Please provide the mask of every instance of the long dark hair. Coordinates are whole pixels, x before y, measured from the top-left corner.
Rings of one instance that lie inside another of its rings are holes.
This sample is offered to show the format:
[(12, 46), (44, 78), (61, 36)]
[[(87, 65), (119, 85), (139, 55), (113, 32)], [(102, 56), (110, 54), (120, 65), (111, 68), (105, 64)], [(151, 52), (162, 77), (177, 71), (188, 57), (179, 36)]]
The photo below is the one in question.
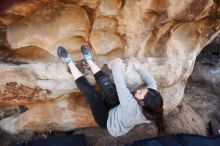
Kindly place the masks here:
[(165, 134), (165, 128), (163, 112), (163, 99), (159, 92), (156, 91), (156, 90), (149, 88), (148, 87), (148, 91), (144, 97), (143, 103), (144, 101), (144, 106), (142, 106), (143, 112), (143, 113), (147, 119), (152, 120), (154, 121), (158, 129), (158, 135), (160, 136)]

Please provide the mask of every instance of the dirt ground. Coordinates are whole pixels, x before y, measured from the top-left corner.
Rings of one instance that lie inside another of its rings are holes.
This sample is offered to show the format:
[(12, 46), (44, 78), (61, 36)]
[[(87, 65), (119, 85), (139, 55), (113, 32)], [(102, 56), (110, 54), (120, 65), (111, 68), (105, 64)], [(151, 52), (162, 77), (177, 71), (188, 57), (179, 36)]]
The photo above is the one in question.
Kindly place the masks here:
[(191, 107), (199, 114), (206, 124), (211, 120), (218, 121), (220, 122), (220, 97), (215, 94), (214, 93), (209, 83), (203, 83), (188, 81), (187, 86), (186, 84), (185, 94), (182, 102), (183, 102), (190, 106)]
[[(157, 135), (157, 131), (154, 125), (155, 124), (147, 124), (149, 125), (144, 124), (146, 125), (141, 125), (137, 126), (130, 131), (132, 132), (130, 132), (124, 136), (116, 138), (113, 137), (109, 135), (107, 131), (99, 128), (93, 128), (81, 129), (64, 133), (64, 132), (39, 133), (35, 133), (34, 136), (26, 134), (24, 135), (18, 135), (14, 137), (12, 137), (8, 135), (1, 131), (0, 132), (0, 146), (9, 146), (11, 143), (20, 142), (24, 140), (30, 140), (49, 137), (50, 136), (60, 136), (85, 133), (86, 137), (86, 138), (88, 146), (121, 146), (127, 143), (131, 143), (135, 140), (147, 138), (151, 137), (155, 137)], [(220, 107), (220, 97), (214, 94), (211, 88), (208, 84), (198, 83), (194, 83), (190, 81), (188, 81), (185, 91), (185, 96), (183, 99), (182, 104), (184, 104), (191, 107), (195, 110), (197, 114), (201, 116), (201, 117), (208, 129), (208, 122), (211, 120), (220, 121), (220, 115), (219, 117)]]

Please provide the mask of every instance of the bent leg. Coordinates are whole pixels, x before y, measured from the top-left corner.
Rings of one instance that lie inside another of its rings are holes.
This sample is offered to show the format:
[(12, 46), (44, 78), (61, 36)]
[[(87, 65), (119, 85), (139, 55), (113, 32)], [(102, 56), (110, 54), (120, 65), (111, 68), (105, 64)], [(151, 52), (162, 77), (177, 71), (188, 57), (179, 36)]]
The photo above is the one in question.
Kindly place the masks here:
[(104, 99), (104, 100), (106, 103), (109, 109), (114, 107), (119, 104), (119, 100), (117, 94), (117, 92), (115, 86), (112, 82), (102, 70), (101, 72), (101, 69), (92, 61), (94, 60), (87, 60), (88, 65), (89, 63), (90, 68), (93, 73), (96, 80), (100, 86), (103, 92), (105, 98)]
[(100, 71), (95, 74), (94, 75), (95, 78), (102, 90), (105, 98), (104, 99), (104, 100), (106, 103), (109, 109), (110, 109), (118, 105), (119, 103), (119, 101), (115, 85), (112, 82), (104, 72), (100, 70)]
[(81, 48), (82, 53), (85, 59), (89, 65), (91, 70), (94, 75), (96, 80), (100, 86), (103, 92), (105, 98), (104, 99), (105, 102), (109, 108), (109, 109), (114, 107), (119, 104), (119, 102), (115, 86), (114, 85), (111, 81), (101, 70), (97, 65), (93, 62), (91, 54), (88, 47), (84, 45), (82, 45)]
[(92, 112), (94, 118), (97, 123), (100, 127), (105, 128), (107, 124), (108, 114), (108, 110), (105, 104), (102, 100), (101, 97), (95, 90), (88, 82), (81, 72), (78, 69), (73, 62), (65, 48), (61, 46), (59, 46), (57, 50), (57, 54), (60, 59), (68, 66), (74, 79), (76, 83), (76, 84), (82, 93), (84, 94), (88, 101), (90, 105)]
[(82, 94), (86, 97), (90, 105), (91, 110), (94, 118), (96, 122), (100, 127), (105, 128), (106, 128), (107, 124), (108, 114), (108, 109), (104, 102), (103, 101), (100, 94), (96, 92), (93, 86), (91, 86), (87, 80), (77, 68), (73, 63), (72, 61), (70, 64), (69, 62), (69, 67), (70, 69), (76, 84), (80, 90)]
[(84, 95), (87, 99), (90, 105), (91, 110), (94, 118), (96, 122), (100, 127), (105, 128), (106, 128), (107, 124), (108, 114), (108, 109), (102, 99), (100, 94), (99, 93), (95, 91), (94, 87), (90, 85), (86, 78), (83, 76), (74, 81), (80, 90)]

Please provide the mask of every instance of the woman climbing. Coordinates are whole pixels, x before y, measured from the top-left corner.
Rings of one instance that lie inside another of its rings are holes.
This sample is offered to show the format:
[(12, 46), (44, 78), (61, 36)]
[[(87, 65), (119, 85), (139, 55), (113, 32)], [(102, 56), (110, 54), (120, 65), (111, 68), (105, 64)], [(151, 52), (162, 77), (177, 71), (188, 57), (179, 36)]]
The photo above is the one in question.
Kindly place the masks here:
[(125, 82), (120, 69), (120, 65), (122, 64), (122, 60), (118, 58), (114, 60), (112, 71), (114, 81), (115, 85), (111, 81), (103, 71), (93, 62), (91, 54), (89, 50), (86, 46), (82, 45), (81, 48), (82, 53), (90, 68), (97, 82), (101, 88), (104, 94), (99, 93), (91, 86), (87, 80), (83, 75), (77, 68), (65, 49), (62, 47), (58, 47), (57, 53), (59, 57), (70, 69), (72, 75), (77, 86), (87, 99), (90, 105), (93, 116), (98, 125), (103, 128), (107, 128), (109, 132), (112, 136), (120, 136), (126, 134), (130, 130), (136, 125), (144, 123), (149, 123), (154, 120), (158, 128), (158, 134), (164, 133), (163, 112), (163, 100), (159, 92), (156, 91), (157, 87), (154, 79), (139, 63), (135, 61), (134, 65), (137, 71), (145, 82), (147, 87), (141, 90), (137, 90), (133, 96), (126, 86)]

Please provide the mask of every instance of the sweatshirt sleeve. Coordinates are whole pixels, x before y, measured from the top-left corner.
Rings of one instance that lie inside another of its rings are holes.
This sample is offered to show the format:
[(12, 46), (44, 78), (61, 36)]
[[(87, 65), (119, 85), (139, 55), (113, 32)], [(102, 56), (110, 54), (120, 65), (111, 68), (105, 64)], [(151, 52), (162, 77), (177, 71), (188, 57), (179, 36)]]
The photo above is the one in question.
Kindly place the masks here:
[(125, 106), (132, 100), (134, 100), (133, 96), (130, 92), (126, 86), (126, 84), (124, 80), (123, 75), (122, 75), (120, 67), (119, 68), (116, 64), (112, 69), (112, 71), (114, 82), (116, 86), (117, 94), (118, 92), (119, 101), (122, 106), (125, 105)]
[(147, 86), (147, 88), (151, 88), (157, 90), (157, 87), (156, 82), (152, 75), (146, 70), (145, 70), (143, 66), (141, 65), (137, 70), (137, 71), (141, 77), (144, 81)]

